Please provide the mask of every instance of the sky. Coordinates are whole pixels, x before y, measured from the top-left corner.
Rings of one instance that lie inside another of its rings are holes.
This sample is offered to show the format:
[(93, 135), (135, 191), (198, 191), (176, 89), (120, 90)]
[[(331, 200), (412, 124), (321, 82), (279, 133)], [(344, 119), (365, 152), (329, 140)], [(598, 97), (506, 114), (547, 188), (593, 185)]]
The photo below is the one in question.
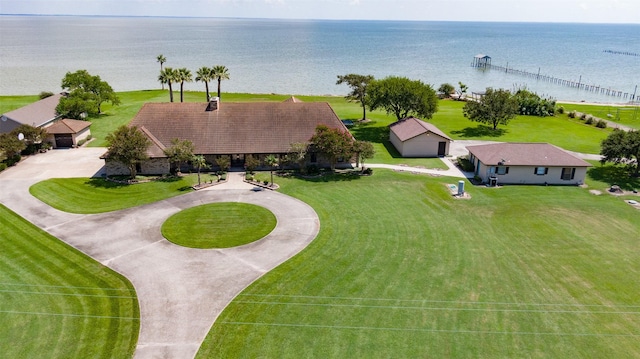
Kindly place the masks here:
[(244, 18), (384, 20), (453, 21), (499, 21), (522, 22), (569, 22), (592, 23), (629, 23), (640, 24), (640, 0), (0, 0), (0, 14), (80, 15), (135, 16), (223, 17)]

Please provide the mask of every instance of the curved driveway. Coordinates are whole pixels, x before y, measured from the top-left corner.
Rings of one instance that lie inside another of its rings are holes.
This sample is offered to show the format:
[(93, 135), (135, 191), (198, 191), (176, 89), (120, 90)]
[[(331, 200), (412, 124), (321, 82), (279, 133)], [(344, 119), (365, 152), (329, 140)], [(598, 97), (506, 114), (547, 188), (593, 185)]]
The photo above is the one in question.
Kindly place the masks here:
[[(31, 196), (27, 189), (33, 184), (49, 177), (87, 177), (100, 172), (101, 165), (95, 160), (105, 149), (88, 149), (53, 151), (33, 157), (0, 174), (0, 201), (23, 217), (125, 276), (133, 283), (140, 303), (141, 319), (136, 358), (193, 358), (214, 321), (227, 304), (243, 289), (262, 275), (306, 247), (316, 236), (319, 230), (319, 220), (314, 210), (303, 202), (282, 194), (270, 191), (253, 192), (244, 182), (231, 180), (227, 184), (138, 207), (109, 213), (90, 215), (69, 214), (55, 210)], [(277, 219), (277, 226), (267, 237), (244, 246), (226, 249), (192, 249), (174, 245), (163, 238), (159, 227), (171, 215), (185, 208), (212, 202), (242, 202), (260, 205), (272, 211)]]

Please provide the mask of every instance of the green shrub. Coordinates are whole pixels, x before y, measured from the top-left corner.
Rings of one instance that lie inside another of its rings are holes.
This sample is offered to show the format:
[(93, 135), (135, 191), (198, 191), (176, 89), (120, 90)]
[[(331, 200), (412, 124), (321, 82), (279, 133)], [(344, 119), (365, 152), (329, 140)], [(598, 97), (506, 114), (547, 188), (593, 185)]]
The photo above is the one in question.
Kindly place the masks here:
[(468, 172), (474, 172), (475, 170), (475, 166), (469, 161), (468, 156), (462, 156), (457, 158), (458, 164), (463, 171)]
[(586, 124), (590, 125), (595, 123), (595, 119), (590, 115), (586, 115), (585, 118), (585, 124)]
[(565, 110), (563, 106), (559, 106), (556, 110), (556, 111), (558, 114), (562, 114), (566, 111)]
[(572, 112), (571, 110), (568, 114), (568, 117), (571, 118), (575, 118), (577, 117), (577, 113), (574, 109)]
[(582, 113), (580, 117), (584, 122), (587, 118), (587, 114), (586, 113)]
[(3, 161), (1, 164), (0, 162), (0, 172), (1, 172), (7, 168), (7, 163), (6, 165)]
[(373, 171), (373, 169), (371, 168), (366, 168), (362, 173), (366, 175), (372, 175)]
[(39, 93), (39, 97), (40, 99), (44, 99), (50, 97), (54, 95), (54, 93), (49, 91), (43, 91)]
[(599, 119), (596, 123), (596, 127), (601, 128), (606, 128), (607, 126), (607, 122), (601, 119)]

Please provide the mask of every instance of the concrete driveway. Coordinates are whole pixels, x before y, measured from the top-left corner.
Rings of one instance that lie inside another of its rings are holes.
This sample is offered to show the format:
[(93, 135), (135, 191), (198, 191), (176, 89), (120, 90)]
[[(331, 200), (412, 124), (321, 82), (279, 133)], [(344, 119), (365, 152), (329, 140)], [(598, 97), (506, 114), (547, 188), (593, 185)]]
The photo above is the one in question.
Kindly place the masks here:
[[(102, 161), (97, 158), (105, 149), (83, 148), (63, 151), (52, 151), (29, 158), (15, 167), (0, 173), (0, 202), (43, 229), (127, 277), (134, 284), (140, 304), (141, 324), (135, 358), (193, 358), (216, 318), (228, 303), (243, 289), (265, 273), (305, 248), (316, 237), (320, 226), (318, 216), (310, 206), (291, 197), (272, 191), (254, 192), (236, 176), (226, 184), (139, 207), (96, 215), (80, 215), (61, 212), (51, 208), (30, 195), (28, 190), (31, 185), (43, 179), (54, 177), (85, 177), (100, 174)], [(161, 237), (160, 226), (170, 216), (185, 208), (212, 202), (244, 202), (262, 206), (273, 212), (277, 219), (277, 227), (268, 235), (259, 241), (235, 248), (206, 250), (185, 248), (173, 244)]]

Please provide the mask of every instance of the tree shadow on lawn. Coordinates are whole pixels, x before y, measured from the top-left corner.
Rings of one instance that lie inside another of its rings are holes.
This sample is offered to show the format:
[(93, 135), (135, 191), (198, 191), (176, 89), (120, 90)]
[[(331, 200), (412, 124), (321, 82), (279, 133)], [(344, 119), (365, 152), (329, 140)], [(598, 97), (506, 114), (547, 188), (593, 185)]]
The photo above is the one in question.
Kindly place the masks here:
[(358, 172), (352, 171), (341, 173), (325, 173), (318, 175), (313, 176), (309, 176), (297, 175), (296, 177), (302, 180), (315, 183), (322, 182), (334, 182), (349, 181), (358, 180), (362, 177)]
[(507, 130), (502, 128), (498, 128), (494, 130), (493, 127), (484, 125), (479, 125), (475, 127), (468, 127), (461, 130), (450, 131), (454, 135), (458, 135), (461, 137), (500, 137), (507, 133)]
[(111, 189), (115, 188), (119, 188), (129, 186), (129, 184), (110, 181), (100, 178), (92, 178), (87, 181), (84, 183), (92, 187), (97, 188)]
[(389, 126), (374, 126), (368, 123), (366, 124), (359, 124), (350, 129), (350, 131), (357, 139), (374, 143), (383, 143), (388, 140), (389, 136)]
[(589, 168), (587, 173), (592, 179), (609, 184), (610, 186), (617, 185), (622, 189), (628, 191), (640, 189), (640, 178), (632, 176), (627, 168), (621, 165), (601, 165)]

